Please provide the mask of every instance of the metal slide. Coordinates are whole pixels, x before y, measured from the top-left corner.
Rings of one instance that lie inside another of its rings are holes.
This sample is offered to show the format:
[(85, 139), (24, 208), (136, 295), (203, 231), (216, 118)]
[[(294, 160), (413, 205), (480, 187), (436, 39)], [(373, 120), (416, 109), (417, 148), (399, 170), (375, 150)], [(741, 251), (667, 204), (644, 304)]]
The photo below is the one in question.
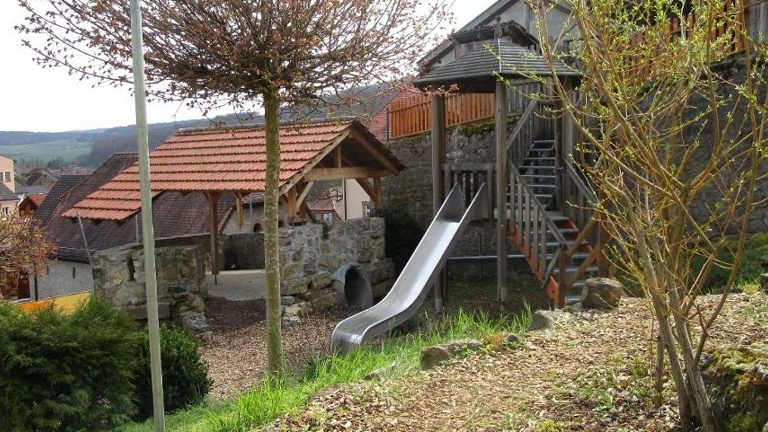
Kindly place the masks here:
[(458, 238), (470, 221), (487, 217), (488, 207), (488, 193), (485, 184), (481, 185), (466, 210), (461, 189), (458, 184), (452, 189), (389, 293), (377, 304), (338, 323), (332, 335), (332, 348), (334, 352), (344, 352), (355, 348), (367, 340), (384, 333), (401, 324), (414, 315), (421, 305), (440, 271), (446, 262), (450, 251)]

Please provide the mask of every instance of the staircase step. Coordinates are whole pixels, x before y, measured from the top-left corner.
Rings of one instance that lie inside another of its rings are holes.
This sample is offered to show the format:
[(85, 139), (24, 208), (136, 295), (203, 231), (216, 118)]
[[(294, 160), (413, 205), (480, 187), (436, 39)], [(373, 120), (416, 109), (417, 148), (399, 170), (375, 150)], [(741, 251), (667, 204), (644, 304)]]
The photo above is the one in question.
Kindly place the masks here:
[(553, 140), (555, 139), (542, 139), (540, 140), (534, 140), (533, 143), (535, 145), (549, 145), (554, 146), (555, 141)]
[[(591, 266), (586, 268), (585, 275), (587, 275), (596, 274), (598, 270), (598, 266)], [(575, 273), (578, 268), (576, 267), (567, 267), (566, 270), (566, 274), (571, 274)], [(555, 268), (552, 273), (554, 274), (552, 275), (559, 275), (559, 268)]]
[(527, 174), (523, 174), (520, 176), (524, 179), (541, 180), (550, 180), (554, 181), (556, 180), (556, 176), (552, 175), (539, 175)]

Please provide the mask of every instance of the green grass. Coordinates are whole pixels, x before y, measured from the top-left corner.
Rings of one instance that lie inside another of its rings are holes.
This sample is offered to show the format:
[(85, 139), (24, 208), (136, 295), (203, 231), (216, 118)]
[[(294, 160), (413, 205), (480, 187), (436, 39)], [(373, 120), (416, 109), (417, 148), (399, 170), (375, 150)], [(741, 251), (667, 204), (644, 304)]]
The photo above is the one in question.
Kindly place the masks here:
[[(232, 400), (196, 407), (167, 416), (166, 426), (168, 431), (249, 431), (261, 426), (286, 413), (294, 412), (319, 390), (336, 385), (360, 380), (378, 370), (378, 376), (384, 379), (393, 378), (419, 367), (419, 355), (422, 348), (450, 340), (464, 338), (481, 338), (488, 334), (503, 332), (522, 334), (530, 322), (530, 311), (515, 317), (494, 319), (483, 313), (468, 313), (461, 310), (441, 320), (427, 317), (426, 322), (417, 332), (391, 338), (382, 345), (368, 345), (344, 355), (316, 359), (308, 368), (279, 382), (267, 380), (261, 383), (248, 392)], [(117, 429), (122, 432), (152, 431), (152, 421), (142, 424), (130, 424)]]
[(48, 161), (60, 157), (65, 160), (70, 160), (80, 155), (87, 154), (90, 152), (92, 142), (88, 141), (64, 140), (41, 143), (16, 145), (4, 145), (0, 146), (0, 153), (17, 160), (25, 159), (26, 160), (38, 159)]

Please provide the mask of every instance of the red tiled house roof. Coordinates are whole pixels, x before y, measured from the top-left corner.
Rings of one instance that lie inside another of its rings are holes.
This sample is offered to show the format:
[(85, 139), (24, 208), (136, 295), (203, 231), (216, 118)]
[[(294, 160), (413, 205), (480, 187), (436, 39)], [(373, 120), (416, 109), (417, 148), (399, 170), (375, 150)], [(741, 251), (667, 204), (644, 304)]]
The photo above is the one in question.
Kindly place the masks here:
[[(264, 125), (204, 130), (182, 131), (173, 136), (150, 154), (152, 197), (171, 191), (214, 193), (228, 191), (242, 196), (254, 192), (263, 192), (266, 173), (266, 150)], [(372, 177), (396, 174), (405, 167), (358, 121), (326, 121), (310, 123), (282, 124), (280, 130), (281, 170), (279, 194), (284, 194), (305, 180), (305, 176), (315, 168), (324, 169), (327, 176), (333, 168), (337, 176), (350, 166), (367, 166)], [(85, 219), (124, 220), (140, 210), (139, 173), (138, 164), (133, 164), (112, 179), (90, 193), (63, 215), (75, 218), (78, 213)], [(332, 163), (343, 160), (341, 167)], [(338, 148), (340, 155), (330, 154)]]
[[(77, 175), (64, 175), (57, 183), (36, 214), (36, 219), (40, 220), (48, 238), (57, 248), (57, 258), (72, 261), (89, 262), (82, 233), (76, 221), (77, 211), (72, 218), (59, 217), (75, 204), (108, 182), (120, 172), (136, 163), (137, 154), (118, 153), (112, 156), (89, 176)], [(189, 194), (185, 196), (175, 193), (160, 196), (153, 204), (154, 231), (157, 238), (172, 237), (209, 232), (206, 200), (202, 194)], [(133, 223), (116, 224), (105, 222), (99, 223), (83, 218), (82, 222), (90, 251), (98, 251), (137, 242), (137, 226)], [(219, 220), (225, 220), (232, 208), (235, 198), (228, 194), (220, 199)]]

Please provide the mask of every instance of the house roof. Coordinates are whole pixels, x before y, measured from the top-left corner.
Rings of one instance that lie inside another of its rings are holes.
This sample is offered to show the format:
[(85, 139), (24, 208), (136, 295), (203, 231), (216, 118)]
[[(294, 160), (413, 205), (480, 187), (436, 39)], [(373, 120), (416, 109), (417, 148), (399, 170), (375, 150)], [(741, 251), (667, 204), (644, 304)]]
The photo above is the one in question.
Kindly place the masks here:
[(50, 190), (46, 198), (37, 210), (34, 216), (42, 225), (45, 225), (52, 214), (54, 209), (58, 204), (61, 197), (74, 187), (89, 177), (86, 175), (65, 175), (60, 177)]
[[(182, 131), (171, 137), (150, 154), (152, 192), (153, 198), (168, 191), (189, 192), (234, 192), (243, 195), (253, 192), (263, 192), (266, 175), (266, 136), (264, 124), (255, 126)], [(404, 168), (403, 164), (357, 120), (284, 124), (280, 126), (280, 141), (281, 161), (279, 194), (285, 194), (315, 167), (333, 167), (334, 156), (330, 153), (338, 148), (349, 166), (363, 166), (375, 168), (382, 175), (396, 174)], [(69, 217), (80, 215), (84, 218), (121, 221), (131, 216), (141, 209), (138, 164), (133, 164), (91, 193), (63, 214)]]
[(36, 194), (32, 195), (28, 195), (24, 198), (20, 204), (20, 208), (28, 205), (34, 206), (33, 207), (38, 209), (45, 199), (48, 194)]
[[(414, 83), (418, 88), (437, 88), (441, 87), (448, 88), (454, 84), (458, 84), (460, 92), (473, 92), (477, 93), (494, 91), (496, 80), (496, 74), (509, 78), (523, 78), (531, 75), (550, 76), (551, 72), (544, 59), (540, 54), (522, 47), (504, 39), (489, 40), (488, 49), (476, 49), (448, 64), (434, 70), (418, 78)], [(581, 76), (578, 72), (564, 64), (558, 62), (555, 66), (555, 73), (559, 76)]]
[(51, 189), (52, 185), (47, 185), (28, 186), (16, 184), (16, 193), (19, 194), (31, 195), (42, 194), (47, 194)]
[[(136, 223), (127, 223), (119, 224), (82, 219), (82, 232), (77, 221), (77, 214), (73, 218), (59, 217), (66, 211), (89, 194), (108, 182), (116, 175), (126, 168), (132, 166), (137, 160), (136, 154), (119, 153), (112, 156), (89, 176), (75, 175), (64, 175), (59, 181), (36, 214), (36, 218), (42, 221), (47, 238), (57, 247), (57, 258), (70, 261), (89, 262), (83, 237), (83, 231), (90, 251), (98, 251), (137, 242), (140, 238), (141, 231), (138, 219), (140, 212), (136, 214), (137, 218)], [(153, 217), (155, 237), (162, 238), (205, 233), (209, 232), (207, 215), (208, 207), (206, 199), (202, 194), (193, 193), (183, 196), (177, 193), (168, 193), (161, 196), (153, 204)], [(218, 215), (222, 221), (232, 210), (235, 198), (229, 194), (224, 194), (219, 201)], [(41, 217), (41, 211), (46, 211), (48, 215), (44, 221)], [(43, 208), (51, 201), (55, 204), (48, 209)]]
[(0, 201), (18, 201), (18, 196), (5, 185), (5, 184), (0, 182)]

